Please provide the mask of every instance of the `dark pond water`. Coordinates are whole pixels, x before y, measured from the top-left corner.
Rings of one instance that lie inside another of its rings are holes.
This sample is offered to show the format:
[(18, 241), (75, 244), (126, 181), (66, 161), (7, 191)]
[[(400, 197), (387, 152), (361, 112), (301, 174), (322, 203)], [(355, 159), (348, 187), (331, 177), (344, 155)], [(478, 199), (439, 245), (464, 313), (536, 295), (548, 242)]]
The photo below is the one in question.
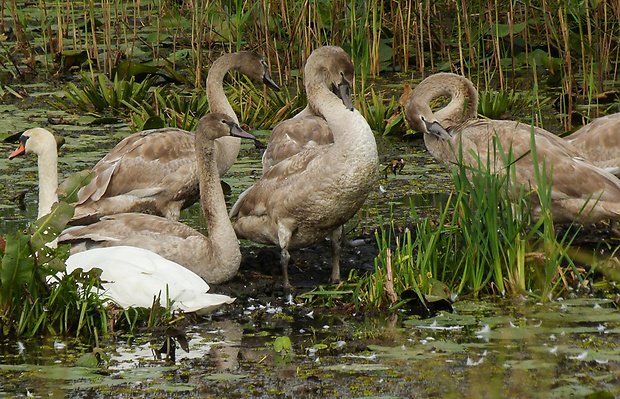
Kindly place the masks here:
[[(78, 343), (60, 338), (50, 342), (5, 342), (0, 345), (0, 396), (71, 397), (169, 397), (284, 398), (379, 397), (383, 398), (462, 397), (581, 397), (599, 390), (615, 395), (620, 394), (618, 370), (620, 362), (620, 315), (608, 300), (588, 299), (563, 300), (547, 305), (529, 303), (517, 298), (513, 302), (455, 302), (455, 314), (444, 314), (428, 320), (407, 319), (405, 315), (366, 317), (335, 310), (326, 310), (247, 299), (233, 310), (226, 310), (187, 328), (189, 353), (177, 348), (175, 362), (158, 359), (156, 353), (165, 340), (160, 336), (145, 334), (129, 341), (121, 337), (111, 342), (105, 341), (101, 346), (110, 357), (104, 365), (92, 368), (75, 366), (77, 356), (89, 350)], [(291, 350), (276, 352), (273, 344), (277, 337), (290, 337)]]

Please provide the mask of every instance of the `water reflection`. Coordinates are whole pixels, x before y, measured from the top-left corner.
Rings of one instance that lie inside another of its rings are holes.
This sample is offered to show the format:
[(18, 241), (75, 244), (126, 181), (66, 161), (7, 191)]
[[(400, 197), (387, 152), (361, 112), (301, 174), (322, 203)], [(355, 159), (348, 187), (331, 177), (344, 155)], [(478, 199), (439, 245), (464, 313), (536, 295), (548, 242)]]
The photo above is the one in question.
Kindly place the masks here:
[[(244, 312), (221, 313), (187, 329), (190, 352), (178, 349), (175, 364), (160, 360), (153, 350), (161, 346), (161, 339), (143, 336), (131, 341), (104, 341), (103, 349), (112, 359), (100, 369), (72, 367), (79, 355), (92, 349), (80, 347), (75, 341), (23, 341), (22, 350), (16, 342), (3, 342), (0, 346), (0, 382), (3, 395), (23, 395), (26, 389), (33, 395), (46, 394), (53, 386), (61, 396), (105, 388), (110, 396), (129, 386), (134, 394), (152, 394), (178, 391), (204, 395), (224, 396), (235, 391), (240, 397), (261, 396), (256, 389), (279, 396), (309, 397), (303, 394), (309, 390), (323, 397), (356, 397), (366, 395), (389, 395), (408, 398), (414, 390), (421, 397), (474, 396), (530, 397), (534, 386), (538, 397), (562, 397), (568, 394), (584, 395), (599, 390), (620, 395), (617, 372), (620, 365), (620, 354), (616, 349), (620, 341), (620, 314), (612, 300), (593, 298), (569, 299), (543, 305), (522, 297), (522, 301), (461, 301), (454, 304), (456, 312), (425, 320), (410, 319), (397, 315), (372, 317), (322, 309), (311, 312), (303, 306), (294, 306), (245, 303)], [(277, 353), (272, 345), (276, 337), (289, 336), (293, 346), (288, 353)]]

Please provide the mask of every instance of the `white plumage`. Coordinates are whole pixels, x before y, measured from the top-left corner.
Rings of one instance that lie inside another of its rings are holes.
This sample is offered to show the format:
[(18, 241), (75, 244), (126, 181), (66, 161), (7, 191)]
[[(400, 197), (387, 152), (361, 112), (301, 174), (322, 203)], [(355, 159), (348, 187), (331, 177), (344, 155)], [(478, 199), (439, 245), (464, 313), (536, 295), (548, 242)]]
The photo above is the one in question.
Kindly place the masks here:
[(166, 307), (166, 299), (173, 301), (172, 309), (204, 314), (214, 310), (223, 305), (232, 303), (235, 299), (228, 296), (208, 293), (210, 287), (203, 279), (188, 269), (153, 252), (142, 248), (124, 246), (97, 248), (71, 255), (66, 262), (66, 270), (68, 274), (79, 268), (88, 271), (95, 267), (102, 270), (101, 278), (103, 289), (100, 293), (101, 297), (110, 299), (123, 308), (136, 307), (151, 308), (154, 298), (158, 298), (161, 305)]

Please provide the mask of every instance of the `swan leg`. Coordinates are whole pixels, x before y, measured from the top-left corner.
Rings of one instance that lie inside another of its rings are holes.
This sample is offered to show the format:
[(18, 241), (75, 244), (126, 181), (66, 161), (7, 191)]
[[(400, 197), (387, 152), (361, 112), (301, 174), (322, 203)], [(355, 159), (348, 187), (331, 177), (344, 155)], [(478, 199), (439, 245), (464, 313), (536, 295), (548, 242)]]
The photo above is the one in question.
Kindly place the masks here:
[(291, 286), (288, 276), (288, 264), (290, 259), (290, 255), (288, 249), (282, 247), (281, 252), (281, 262), (283, 278), (283, 287), (286, 295), (290, 294)]
[(620, 231), (618, 228), (618, 221), (612, 219), (610, 222), (610, 232), (612, 236), (617, 238), (620, 237)]
[(341, 246), (343, 238), (344, 232), (344, 226), (340, 226), (333, 231), (331, 235), (332, 251), (332, 274), (330, 279), (331, 283), (340, 283), (340, 264)]
[(286, 295), (290, 294), (291, 286), (288, 276), (288, 265), (290, 258), (290, 254), (288, 248), (292, 234), (292, 231), (285, 226), (281, 223), (279, 223), (278, 233), (278, 237), (279, 245), (281, 249), (281, 262), (283, 278), (283, 284), (284, 290)]

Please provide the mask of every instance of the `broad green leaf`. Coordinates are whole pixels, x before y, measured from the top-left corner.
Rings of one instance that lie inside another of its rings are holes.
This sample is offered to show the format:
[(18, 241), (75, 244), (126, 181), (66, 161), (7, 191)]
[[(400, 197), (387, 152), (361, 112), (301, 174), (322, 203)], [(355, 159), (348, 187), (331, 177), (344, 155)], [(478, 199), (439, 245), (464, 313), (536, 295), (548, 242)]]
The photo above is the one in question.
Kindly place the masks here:
[(154, 129), (164, 128), (165, 127), (165, 123), (160, 117), (156, 116), (150, 116), (143, 125), (142, 128), (143, 130)]
[(97, 368), (99, 362), (95, 353), (90, 352), (92, 353), (87, 353), (83, 355), (76, 361), (75, 365), (79, 367)]
[(32, 235), (31, 240), (33, 250), (39, 253), (39, 261), (44, 262), (50, 259), (43, 259), (42, 254), (50, 255), (50, 249), (45, 245), (53, 241), (62, 231), (68, 222), (73, 216), (74, 212), (74, 208), (65, 202), (61, 201), (53, 206), (51, 212), (38, 220), (31, 226)]
[[(494, 28), (494, 30), (499, 38), (502, 38), (510, 35), (510, 25), (506, 24), (496, 24)], [(524, 29), (526, 25), (525, 21), (522, 23), (512, 25), (512, 31), (513, 35), (515, 35), (521, 33)]]
[(292, 347), (290, 339), (288, 336), (280, 336), (282, 337), (277, 337), (274, 342), (274, 349), (276, 352), (289, 351)]
[(0, 274), (0, 297), (1, 307), (4, 308), (9, 305), (12, 298), (13, 290), (20, 289), (21, 286), (28, 283), (32, 278), (34, 267), (34, 257), (31, 251), (29, 243), (30, 237), (19, 232), (14, 235), (6, 237), (6, 243), (5, 254), (2, 259)]
[(88, 184), (93, 176), (88, 169), (82, 171), (73, 173), (66, 178), (59, 186), (57, 192), (59, 196), (63, 197), (65, 202), (70, 203), (77, 201), (77, 193), (80, 188)]
[(130, 60), (123, 60), (112, 72), (114, 76), (118, 76), (119, 79), (127, 80), (137, 75), (141, 75), (154, 74), (158, 73), (161, 68), (158, 66), (147, 65), (144, 63), (135, 62)]

